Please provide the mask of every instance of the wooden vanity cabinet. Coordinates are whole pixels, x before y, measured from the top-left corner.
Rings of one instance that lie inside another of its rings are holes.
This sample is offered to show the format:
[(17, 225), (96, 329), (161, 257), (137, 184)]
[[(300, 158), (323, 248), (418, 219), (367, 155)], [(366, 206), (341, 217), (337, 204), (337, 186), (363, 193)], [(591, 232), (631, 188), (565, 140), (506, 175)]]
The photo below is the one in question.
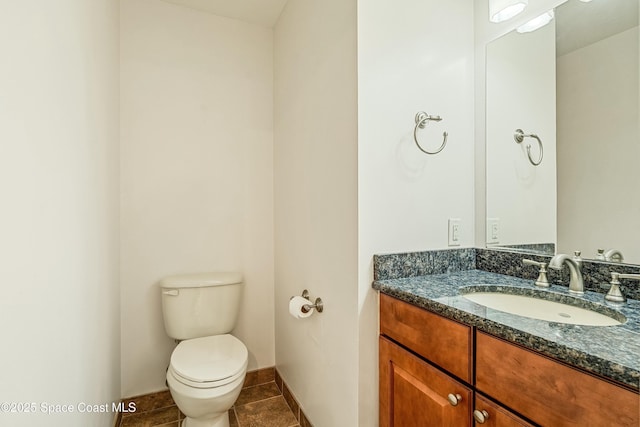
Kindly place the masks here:
[[(528, 427), (539, 425), (552, 427), (571, 426), (610, 427), (640, 427), (640, 397), (637, 393), (534, 352), (386, 295), (380, 294), (380, 335), (379, 342), (380, 368), (380, 427), (430, 427), (455, 426)], [(512, 411), (530, 420), (532, 424)], [(477, 419), (472, 418), (475, 410)]]

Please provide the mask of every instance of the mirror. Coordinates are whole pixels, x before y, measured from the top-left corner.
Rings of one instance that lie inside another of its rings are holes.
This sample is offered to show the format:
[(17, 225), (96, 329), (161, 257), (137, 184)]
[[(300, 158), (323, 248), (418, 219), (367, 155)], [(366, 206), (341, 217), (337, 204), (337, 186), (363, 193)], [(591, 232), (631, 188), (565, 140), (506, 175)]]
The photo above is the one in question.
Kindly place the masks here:
[[(555, 8), (555, 18), (547, 25), (528, 33), (511, 32), (487, 44), (486, 63), (487, 246), (545, 253), (570, 253), (580, 249), (583, 258), (621, 261), (612, 248), (622, 253), (624, 263), (640, 264), (640, 112), (638, 6), (640, 0), (592, 1), (569, 0)], [(514, 135), (518, 128), (524, 132), (519, 144)]]

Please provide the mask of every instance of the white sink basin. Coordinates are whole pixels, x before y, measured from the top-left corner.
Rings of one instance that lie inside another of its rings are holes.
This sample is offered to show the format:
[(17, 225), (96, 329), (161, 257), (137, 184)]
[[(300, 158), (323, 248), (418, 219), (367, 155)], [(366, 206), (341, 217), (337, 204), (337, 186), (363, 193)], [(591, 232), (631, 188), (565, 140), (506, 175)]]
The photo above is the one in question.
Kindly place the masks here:
[(462, 295), (467, 299), (489, 308), (525, 317), (553, 322), (571, 324), (591, 326), (610, 326), (619, 325), (623, 322), (595, 311), (566, 304), (528, 296), (497, 292), (473, 292)]

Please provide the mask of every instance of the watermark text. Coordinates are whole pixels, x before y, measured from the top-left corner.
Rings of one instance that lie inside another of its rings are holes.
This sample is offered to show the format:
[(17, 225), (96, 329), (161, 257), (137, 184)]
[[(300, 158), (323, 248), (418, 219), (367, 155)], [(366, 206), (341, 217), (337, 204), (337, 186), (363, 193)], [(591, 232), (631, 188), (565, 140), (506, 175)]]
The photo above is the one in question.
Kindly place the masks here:
[(46, 414), (92, 413), (132, 413), (136, 412), (136, 406), (135, 402), (115, 402), (100, 404), (81, 402), (69, 404), (52, 403), (44, 402), (0, 402), (0, 413), (14, 413), (27, 414), (31, 413)]

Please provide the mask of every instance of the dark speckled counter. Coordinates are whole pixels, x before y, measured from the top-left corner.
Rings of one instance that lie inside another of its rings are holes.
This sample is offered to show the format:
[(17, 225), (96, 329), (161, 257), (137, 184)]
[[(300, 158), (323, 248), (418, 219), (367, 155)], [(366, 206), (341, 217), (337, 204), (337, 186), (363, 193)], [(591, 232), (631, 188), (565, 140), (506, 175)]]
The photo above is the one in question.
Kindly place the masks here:
[(625, 323), (615, 326), (582, 326), (543, 321), (510, 314), (482, 306), (463, 297), (460, 289), (465, 287), (486, 285), (511, 288), (512, 293), (528, 295), (540, 290), (530, 280), (479, 270), (473, 269), (446, 273), (374, 281), (373, 288), (393, 297), (461, 322), (493, 335), (518, 344), (573, 366), (623, 384), (637, 391), (640, 387), (640, 301), (632, 300), (621, 306), (605, 305), (602, 293), (588, 292), (581, 298), (570, 295), (566, 286), (553, 286), (547, 290), (555, 295), (555, 299), (579, 298), (575, 305), (599, 305), (598, 312), (616, 312), (627, 319)]

